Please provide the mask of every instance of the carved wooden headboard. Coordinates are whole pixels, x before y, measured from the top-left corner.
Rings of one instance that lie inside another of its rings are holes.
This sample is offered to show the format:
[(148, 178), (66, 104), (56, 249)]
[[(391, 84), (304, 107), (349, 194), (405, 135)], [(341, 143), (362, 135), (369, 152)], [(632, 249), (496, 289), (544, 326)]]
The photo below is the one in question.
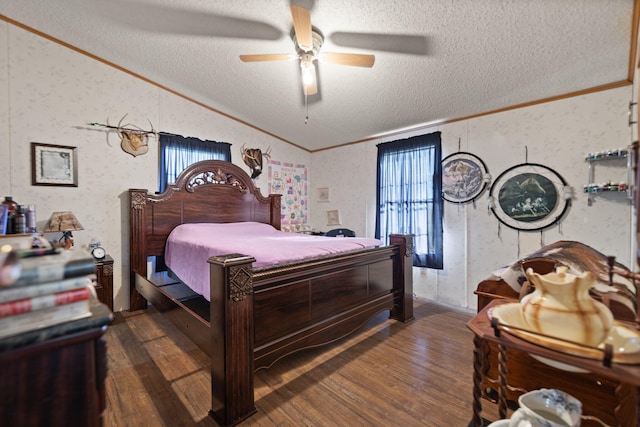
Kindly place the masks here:
[(183, 171), (173, 185), (169, 185), (163, 193), (156, 195), (145, 189), (129, 189), (129, 207), (131, 288), (134, 288), (136, 273), (146, 278), (147, 256), (163, 256), (167, 237), (176, 226), (186, 223), (220, 223), (252, 221), (270, 224), (279, 230), (281, 226), (281, 195), (263, 196), (250, 177), (239, 167), (229, 162), (214, 160), (196, 162)]

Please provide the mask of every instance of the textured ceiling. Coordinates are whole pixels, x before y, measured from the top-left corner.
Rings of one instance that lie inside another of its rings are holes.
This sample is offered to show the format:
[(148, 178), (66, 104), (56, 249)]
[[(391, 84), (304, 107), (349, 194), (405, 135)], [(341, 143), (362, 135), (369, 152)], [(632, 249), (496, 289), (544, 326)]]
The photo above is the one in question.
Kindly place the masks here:
[(431, 123), (465, 117), (512, 106), (628, 81), (632, 48), (633, 0), (339, 0), (295, 1), (311, 10), (311, 21), (326, 37), (321, 52), (347, 52), (375, 54), (376, 60), (372, 69), (318, 63), (319, 94), (308, 98), (308, 111), (302, 93), (298, 61), (242, 63), (239, 54), (295, 53), (291, 36), (292, 25), (289, 0), (236, 1), (170, 0), (0, 0), (0, 14), (125, 69), (311, 152)]

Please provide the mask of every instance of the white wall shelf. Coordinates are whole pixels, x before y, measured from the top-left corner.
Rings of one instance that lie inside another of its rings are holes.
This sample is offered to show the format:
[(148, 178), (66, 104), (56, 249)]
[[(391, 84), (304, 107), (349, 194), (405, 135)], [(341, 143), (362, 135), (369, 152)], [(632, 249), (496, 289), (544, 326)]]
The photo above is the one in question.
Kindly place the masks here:
[[(589, 166), (588, 171), (588, 182), (584, 187), (584, 192), (588, 194), (588, 206), (592, 205), (594, 196), (600, 193), (616, 193), (625, 194), (628, 199), (631, 199), (633, 194), (631, 186), (631, 175), (632, 171), (631, 162), (631, 156), (629, 156), (629, 147), (589, 153), (584, 157)], [(597, 163), (609, 164), (608, 166), (626, 168), (626, 180), (610, 180), (596, 182), (595, 172)]]

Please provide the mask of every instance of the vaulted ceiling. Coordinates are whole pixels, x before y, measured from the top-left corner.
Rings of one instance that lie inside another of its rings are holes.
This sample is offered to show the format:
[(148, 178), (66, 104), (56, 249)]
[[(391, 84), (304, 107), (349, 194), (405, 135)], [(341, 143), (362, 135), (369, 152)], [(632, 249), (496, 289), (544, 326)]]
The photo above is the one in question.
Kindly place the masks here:
[[(70, 45), (294, 145), (313, 151), (443, 122), (571, 94), (629, 84), (633, 74), (637, 21), (636, 0), (329, 0), (304, 1), (272, 0), (251, 1), (153, 0), (6, 0), (0, 2), (0, 14), (9, 22), (43, 33), (46, 37)], [(320, 52), (350, 52), (376, 55), (372, 68), (317, 62), (318, 94), (304, 98), (299, 61), (241, 62), (239, 54), (295, 54), (290, 5), (299, 5), (310, 11), (311, 23), (325, 38)]]

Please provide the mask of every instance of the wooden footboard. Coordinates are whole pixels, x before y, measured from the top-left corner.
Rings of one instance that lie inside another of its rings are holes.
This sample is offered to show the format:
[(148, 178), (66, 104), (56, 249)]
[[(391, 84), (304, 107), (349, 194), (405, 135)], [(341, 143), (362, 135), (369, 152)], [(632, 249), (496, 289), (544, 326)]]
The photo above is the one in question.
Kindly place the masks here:
[(170, 288), (179, 284), (159, 286), (136, 274), (137, 292), (170, 318), (187, 336), (211, 356), (212, 406), (210, 414), (222, 426), (234, 425), (254, 414), (253, 374), (256, 370), (269, 367), (279, 359), (296, 351), (323, 345), (351, 334), (380, 312), (389, 310), (391, 318), (405, 322), (413, 320), (412, 279), (412, 236), (392, 235), (390, 246), (336, 256), (293, 266), (254, 272), (251, 265), (254, 258), (238, 254), (210, 258), (211, 282), (211, 302), (191, 295), (182, 300)]
[(276, 270), (270, 270), (252, 275), (251, 266), (252, 258), (235, 254), (210, 258), (211, 270), (211, 339), (212, 415), (221, 425), (234, 425), (254, 413), (253, 374), (255, 370), (268, 367), (281, 358), (296, 351), (329, 343), (352, 333), (381, 311), (388, 310), (396, 320), (410, 321), (413, 317), (411, 294), (412, 290), (410, 270), (412, 241), (409, 236), (392, 236), (392, 246)]

